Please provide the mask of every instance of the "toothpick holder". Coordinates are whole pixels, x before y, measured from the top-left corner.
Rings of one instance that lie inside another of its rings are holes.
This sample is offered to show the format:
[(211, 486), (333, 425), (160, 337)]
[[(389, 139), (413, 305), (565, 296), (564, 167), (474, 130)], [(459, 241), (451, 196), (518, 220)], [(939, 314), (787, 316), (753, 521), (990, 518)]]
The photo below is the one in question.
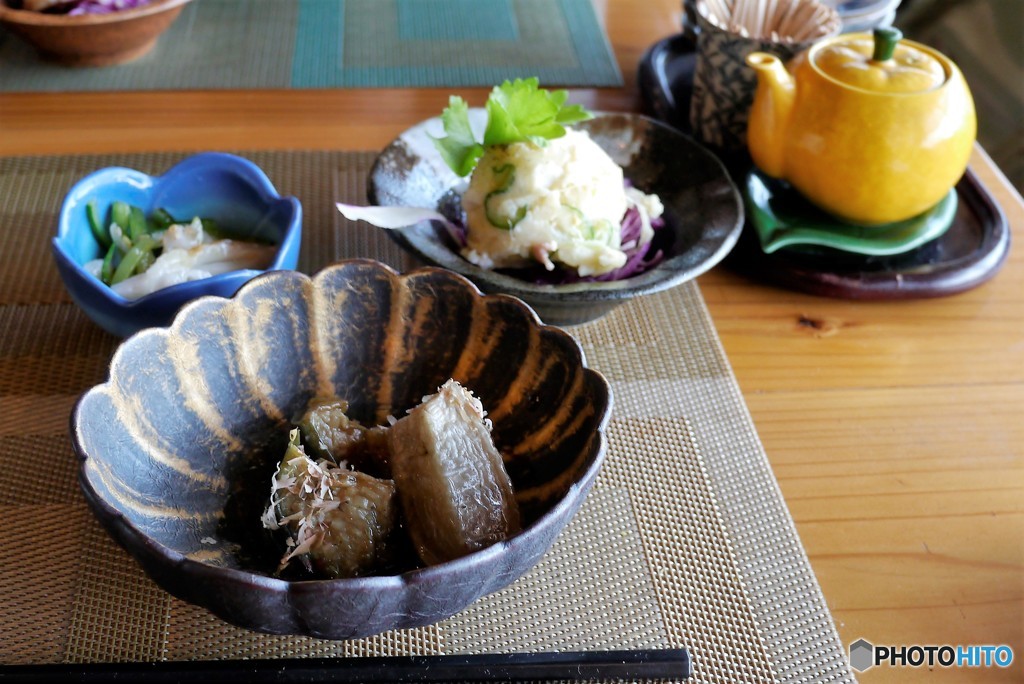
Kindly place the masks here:
[(699, 28), (697, 39), (697, 53), (689, 122), (695, 137), (704, 144), (726, 153), (735, 153), (746, 149), (746, 133), (748, 116), (756, 87), (756, 73), (745, 62), (746, 55), (758, 51), (773, 53), (786, 62), (822, 37), (800, 42), (778, 42), (768, 39), (748, 37), (723, 29), (708, 19), (701, 10), (703, 4), (697, 3), (697, 20)]

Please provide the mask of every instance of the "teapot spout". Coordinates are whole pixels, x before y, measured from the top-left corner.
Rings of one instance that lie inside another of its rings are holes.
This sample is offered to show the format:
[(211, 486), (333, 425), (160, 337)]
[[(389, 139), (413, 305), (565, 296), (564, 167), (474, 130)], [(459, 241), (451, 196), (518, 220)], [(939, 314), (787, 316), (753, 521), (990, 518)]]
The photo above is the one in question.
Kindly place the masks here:
[(795, 81), (779, 58), (774, 55), (762, 52), (754, 52), (747, 56), (746, 63), (757, 72), (757, 86), (748, 122), (747, 139), (749, 151), (754, 162), (762, 171), (772, 177), (781, 178), (785, 175), (785, 156), (784, 151), (788, 125), (792, 111), (795, 93)]

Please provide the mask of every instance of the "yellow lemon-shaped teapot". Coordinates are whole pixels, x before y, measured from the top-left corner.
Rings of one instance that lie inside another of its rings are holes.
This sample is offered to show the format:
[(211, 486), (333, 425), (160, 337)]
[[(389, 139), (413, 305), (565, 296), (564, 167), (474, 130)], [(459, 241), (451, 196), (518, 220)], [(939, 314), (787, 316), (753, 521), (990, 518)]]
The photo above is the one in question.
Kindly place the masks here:
[(949, 192), (965, 171), (976, 132), (976, 117), (972, 97), (962, 74), (951, 60), (927, 46), (903, 39), (898, 29), (884, 28), (869, 34), (848, 34), (821, 41), (794, 59), (787, 67), (774, 55), (755, 51), (746, 62), (758, 72), (758, 83), (749, 119), (747, 138), (752, 160), (765, 174), (788, 181), (814, 204), (845, 221), (861, 225), (875, 225), (908, 219), (932, 208)]

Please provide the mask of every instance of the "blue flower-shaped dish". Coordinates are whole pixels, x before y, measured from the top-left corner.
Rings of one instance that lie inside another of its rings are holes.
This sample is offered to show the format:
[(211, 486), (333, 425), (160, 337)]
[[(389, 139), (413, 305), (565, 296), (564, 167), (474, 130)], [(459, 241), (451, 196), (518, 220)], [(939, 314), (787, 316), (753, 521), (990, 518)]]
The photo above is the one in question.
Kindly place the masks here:
[(240, 270), (170, 286), (135, 300), (125, 299), (84, 269), (84, 264), (103, 255), (93, 235), (86, 215), (86, 205), (93, 199), (103, 208), (118, 200), (140, 207), (146, 214), (163, 207), (175, 216), (199, 216), (212, 219), (238, 237), (256, 239), (277, 245), (277, 253), (266, 271), (296, 269), (300, 249), (302, 213), (299, 201), (293, 197), (281, 197), (263, 171), (249, 160), (223, 153), (203, 153), (185, 159), (158, 178), (124, 167), (105, 168), (88, 175), (73, 186), (62, 204), (57, 234), (51, 245), (60, 275), (71, 297), (93, 321), (115, 336), (126, 337), (144, 328), (169, 325), (177, 312), (186, 303), (202, 295), (230, 297), (246, 282), (264, 271), (258, 270)]

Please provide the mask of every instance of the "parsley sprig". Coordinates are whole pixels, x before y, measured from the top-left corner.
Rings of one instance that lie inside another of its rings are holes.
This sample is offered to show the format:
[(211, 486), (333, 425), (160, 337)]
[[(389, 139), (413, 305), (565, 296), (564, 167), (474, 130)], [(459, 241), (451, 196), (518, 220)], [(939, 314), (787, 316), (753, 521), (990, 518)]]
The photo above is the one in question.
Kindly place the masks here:
[(446, 136), (432, 139), (447, 165), (459, 176), (465, 176), (472, 172), (480, 158), (488, 147), (527, 141), (542, 147), (549, 140), (565, 136), (565, 126), (592, 118), (593, 114), (580, 105), (565, 105), (568, 95), (566, 90), (549, 91), (541, 89), (537, 78), (509, 80), (493, 89), (486, 104), (488, 119), (483, 141), (479, 142), (475, 139), (469, 121), (469, 107), (463, 98), (452, 95), (441, 117)]

